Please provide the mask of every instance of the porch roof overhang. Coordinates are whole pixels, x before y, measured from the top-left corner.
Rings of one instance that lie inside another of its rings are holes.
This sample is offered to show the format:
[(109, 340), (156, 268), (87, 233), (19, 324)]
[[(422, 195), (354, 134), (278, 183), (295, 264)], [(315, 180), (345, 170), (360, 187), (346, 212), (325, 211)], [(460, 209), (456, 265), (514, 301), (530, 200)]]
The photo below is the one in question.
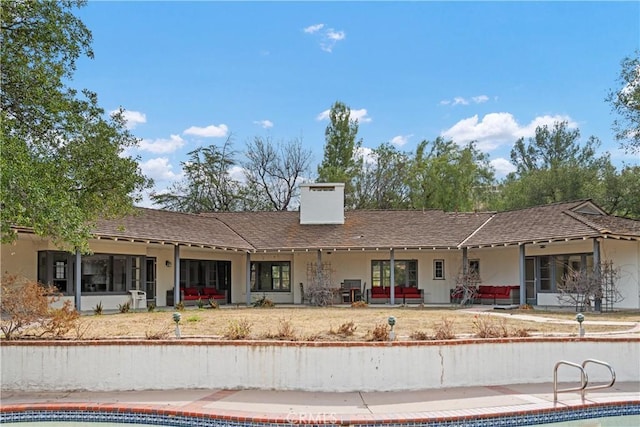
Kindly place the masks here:
[(174, 246), (180, 246), (215, 250), (239, 252), (248, 252), (248, 248), (241, 248), (224, 246), (207, 243), (192, 242), (166, 239), (149, 239), (143, 238), (101, 234), (99, 235), (94, 235), (94, 240), (105, 240), (127, 242), (133, 243), (152, 244)]
[(476, 244), (462, 244), (458, 248), (476, 249), (528, 245), (535, 245), (576, 241), (581, 241), (599, 238), (606, 239), (632, 241), (640, 241), (640, 237), (638, 236), (609, 233), (594, 233), (596, 234), (589, 235), (569, 236), (544, 239), (534, 239), (513, 241), (495, 242), (491, 242)]

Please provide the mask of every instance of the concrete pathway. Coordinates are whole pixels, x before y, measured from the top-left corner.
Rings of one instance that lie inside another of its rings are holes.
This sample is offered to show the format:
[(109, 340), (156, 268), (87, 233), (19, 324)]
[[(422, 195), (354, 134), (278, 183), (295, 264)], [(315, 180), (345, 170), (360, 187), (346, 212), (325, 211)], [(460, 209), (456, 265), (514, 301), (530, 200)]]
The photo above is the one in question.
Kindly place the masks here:
[(616, 383), (612, 388), (587, 392), (584, 401), (577, 392), (561, 393), (554, 404), (552, 383), (423, 390), (400, 392), (359, 392), (339, 393), (251, 390), (173, 390), (169, 391), (67, 392), (2, 392), (0, 413), (39, 409), (66, 411), (70, 410), (136, 412), (181, 415), (201, 415), (214, 418), (289, 424), (322, 423), (338, 424), (383, 423), (395, 422), (405, 424), (440, 420), (471, 419), (512, 415), (547, 413), (554, 410), (583, 409), (591, 406), (622, 405), (637, 405), (640, 409), (640, 383)]

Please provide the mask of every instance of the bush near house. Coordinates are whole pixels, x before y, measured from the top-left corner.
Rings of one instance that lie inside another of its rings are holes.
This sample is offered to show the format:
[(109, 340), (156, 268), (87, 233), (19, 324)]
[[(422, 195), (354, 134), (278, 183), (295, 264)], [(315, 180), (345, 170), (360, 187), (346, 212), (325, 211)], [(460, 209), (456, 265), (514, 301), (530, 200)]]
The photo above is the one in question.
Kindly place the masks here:
[(66, 301), (61, 308), (51, 308), (51, 304), (59, 301), (61, 296), (55, 287), (42, 285), (38, 283), (16, 275), (4, 275), (1, 282), (1, 290), (2, 298), (0, 302), (0, 308), (1, 316), (0, 329), (6, 339), (11, 339), (27, 337), (59, 337), (63, 336), (76, 327), (80, 314), (73, 308), (70, 301)]

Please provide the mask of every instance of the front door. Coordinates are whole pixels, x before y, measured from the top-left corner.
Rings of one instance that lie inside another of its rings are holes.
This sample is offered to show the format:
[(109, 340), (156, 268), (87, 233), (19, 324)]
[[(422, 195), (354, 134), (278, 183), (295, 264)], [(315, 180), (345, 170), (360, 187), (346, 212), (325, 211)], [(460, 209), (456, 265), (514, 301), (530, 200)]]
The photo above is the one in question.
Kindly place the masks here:
[(156, 304), (156, 298), (155, 294), (156, 290), (156, 258), (146, 258), (145, 279), (145, 284), (143, 289), (146, 293), (148, 306), (151, 304)]
[(537, 302), (536, 291), (536, 277), (535, 258), (531, 257), (527, 257), (525, 260), (525, 276), (526, 298), (526, 303), (534, 306)]

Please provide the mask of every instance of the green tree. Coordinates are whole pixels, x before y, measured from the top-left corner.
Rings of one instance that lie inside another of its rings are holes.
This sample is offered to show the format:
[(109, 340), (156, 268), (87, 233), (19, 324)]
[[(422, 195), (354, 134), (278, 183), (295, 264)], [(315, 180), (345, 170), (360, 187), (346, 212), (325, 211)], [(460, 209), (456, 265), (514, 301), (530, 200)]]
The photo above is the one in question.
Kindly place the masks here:
[(331, 108), (329, 115), (330, 122), (325, 131), (325, 143), (323, 160), (318, 169), (318, 182), (336, 182), (345, 183), (345, 191), (346, 207), (353, 208), (354, 179), (359, 173), (363, 161), (357, 153), (361, 146), (361, 141), (357, 139), (358, 121), (350, 118), (350, 108), (340, 101), (336, 101)]
[(230, 172), (236, 166), (235, 153), (232, 149), (231, 137), (229, 137), (221, 147), (214, 146), (200, 147), (190, 152), (188, 160), (181, 163), (185, 176), (183, 180), (172, 185), (167, 192), (155, 193), (151, 194), (151, 200), (165, 209), (183, 212), (195, 213), (217, 211), (237, 211), (245, 209), (244, 200), (244, 190), (242, 185), (238, 180), (233, 178)]
[(508, 209), (525, 207), (592, 197), (602, 180), (599, 172), (611, 164), (608, 155), (596, 156), (596, 151), (600, 143), (598, 139), (592, 136), (584, 144), (580, 144), (580, 131), (576, 129), (570, 130), (567, 122), (556, 122), (551, 129), (546, 125), (536, 128), (535, 135), (526, 142), (522, 137), (516, 142), (511, 152), (511, 161), (516, 167), (516, 172), (508, 175), (504, 182), (498, 207)]
[(611, 104), (612, 110), (619, 117), (613, 121), (613, 127), (616, 137), (622, 144), (625, 149), (631, 152), (640, 152), (640, 50), (637, 50), (634, 56), (624, 58), (621, 63), (621, 70), (618, 79), (620, 86), (615, 89), (610, 91), (606, 99)]
[(441, 209), (447, 211), (469, 211), (485, 208), (494, 183), (494, 173), (485, 154), (478, 150), (472, 142), (462, 148), (449, 139), (449, 142), (438, 136), (434, 142), (424, 140), (417, 146), (415, 155), (411, 162), (408, 175), (409, 198), (411, 209)]
[(408, 154), (399, 151), (389, 143), (384, 143), (377, 148), (372, 150), (371, 154), (363, 161), (363, 165), (354, 181), (354, 209), (406, 209), (408, 204), (407, 169), (409, 162)]
[(624, 165), (619, 173), (613, 165), (607, 164), (601, 171), (601, 181), (596, 189), (593, 197), (594, 201), (598, 204), (606, 211), (611, 214), (619, 216), (640, 219), (640, 166)]
[(294, 139), (287, 142), (275, 144), (269, 139), (255, 137), (253, 141), (249, 142), (246, 151), (246, 160), (243, 164), (244, 172), (248, 187), (247, 198), (253, 199), (254, 205), (265, 210), (287, 210), (294, 198), (298, 195), (299, 185), (304, 174), (309, 172), (311, 156), (311, 151), (303, 148), (300, 139)]
[(1, 79), (1, 171), (0, 202), (2, 210), (1, 227), (3, 243), (15, 239), (11, 226), (31, 227), (38, 235), (50, 237), (61, 247), (86, 249), (93, 225), (99, 217), (114, 217), (132, 212), (134, 202), (140, 199), (142, 190), (152, 184), (141, 174), (136, 160), (124, 155), (124, 150), (137, 145), (137, 140), (125, 128), (121, 111), (112, 117), (105, 117), (104, 110), (98, 106), (97, 95), (87, 90), (78, 91), (68, 86), (76, 67), (76, 60), (83, 55), (93, 57), (90, 32), (72, 12), (75, 7), (84, 6), (84, 1), (6, 1), (0, 9)]

